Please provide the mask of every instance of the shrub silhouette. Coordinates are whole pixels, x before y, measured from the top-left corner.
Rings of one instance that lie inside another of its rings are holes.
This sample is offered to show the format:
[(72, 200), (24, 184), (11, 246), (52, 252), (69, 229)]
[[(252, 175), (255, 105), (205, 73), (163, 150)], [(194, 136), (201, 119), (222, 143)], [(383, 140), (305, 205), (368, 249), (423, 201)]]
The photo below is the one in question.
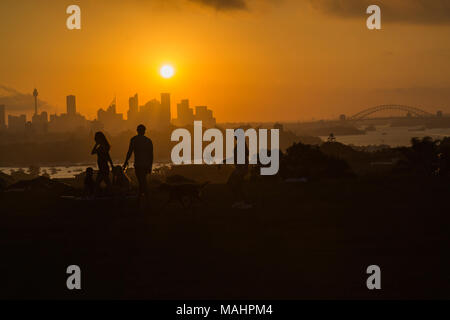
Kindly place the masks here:
[(323, 153), (318, 146), (307, 145), (300, 143), (296, 143), (287, 149), (285, 154), (282, 155), (280, 166), (280, 175), (284, 178), (300, 178), (305, 177), (310, 179), (325, 178), (341, 178), (354, 176), (354, 174), (346, 161)]
[(403, 165), (407, 165), (414, 173), (424, 175), (430, 175), (434, 173), (439, 167), (439, 158), (440, 140), (434, 140), (430, 137), (425, 137), (421, 139), (419, 138), (411, 138), (411, 148), (402, 148), (402, 152), (406, 159), (406, 163), (403, 163)]

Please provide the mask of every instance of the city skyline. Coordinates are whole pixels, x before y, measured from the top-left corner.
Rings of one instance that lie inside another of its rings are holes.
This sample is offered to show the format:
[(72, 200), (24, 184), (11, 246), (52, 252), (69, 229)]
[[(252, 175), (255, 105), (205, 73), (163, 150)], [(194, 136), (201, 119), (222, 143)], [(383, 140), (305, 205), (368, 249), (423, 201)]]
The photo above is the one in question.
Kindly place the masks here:
[[(171, 93), (160, 93), (160, 100), (152, 99), (144, 104), (140, 105), (137, 93), (128, 98), (128, 110), (125, 118), (123, 113), (117, 112), (117, 101), (116, 96), (107, 108), (100, 107), (97, 111), (97, 116), (93, 119), (89, 119), (77, 110), (76, 96), (71, 94), (66, 96), (66, 113), (49, 113), (45, 110), (39, 110), (38, 91), (35, 87), (33, 91), (34, 102), (33, 103), (34, 111), (30, 120), (28, 120), (27, 114), (19, 114), (9, 113), (6, 105), (0, 104), (0, 130), (8, 129), (8, 131), (15, 133), (31, 129), (36, 133), (59, 132), (71, 132), (79, 129), (102, 130), (106, 130), (113, 133), (118, 133), (125, 130), (134, 128), (139, 124), (143, 124), (148, 125), (151, 130), (160, 131), (168, 131), (172, 125), (179, 126), (186, 126), (193, 125), (193, 121), (199, 120), (204, 122), (204, 127), (215, 127), (217, 121), (213, 116), (213, 111), (206, 106), (195, 106), (195, 109), (189, 108), (189, 99), (183, 99), (178, 105), (176, 119), (171, 111)], [(187, 115), (181, 111), (180, 106), (184, 106), (191, 111), (190, 115)]]
[[(0, 129), (21, 128), (11, 130), (11, 132), (23, 131), (27, 126), (31, 128), (32, 124), (36, 132), (70, 132), (82, 127), (97, 130), (107, 129), (114, 134), (120, 132), (125, 129), (131, 129), (141, 123), (148, 125), (155, 131), (167, 131), (172, 126), (181, 127), (192, 126), (194, 121), (198, 120), (202, 121), (205, 127), (215, 127), (217, 122), (212, 110), (206, 106), (198, 105), (191, 108), (189, 99), (183, 99), (178, 103), (171, 104), (171, 93), (161, 93), (160, 101), (154, 98), (139, 106), (139, 97), (137, 93), (128, 98), (128, 108), (126, 112), (118, 112), (116, 96), (106, 108), (100, 107), (96, 113), (96, 117), (90, 119), (77, 110), (76, 96), (71, 94), (66, 96), (66, 112), (50, 113), (44, 108), (39, 114), (39, 106), (41, 102), (37, 98), (40, 92), (35, 88), (29, 96), (33, 98), (33, 112), (28, 122), (29, 114), (9, 112), (5, 104), (0, 104)], [(406, 116), (433, 117), (442, 118), (450, 115), (442, 110), (424, 110), (420, 108), (398, 104), (385, 104), (366, 108), (355, 115), (340, 114), (338, 118), (332, 119), (313, 119), (313, 121), (338, 121), (354, 120), (366, 112), (370, 114), (386, 110), (406, 112)], [(292, 120), (285, 123), (301, 122)], [(273, 121), (267, 123), (275, 123), (283, 121)], [(12, 126), (7, 125), (11, 120)], [(257, 124), (257, 121), (250, 121)], [(177, 116), (175, 117), (174, 109)]]

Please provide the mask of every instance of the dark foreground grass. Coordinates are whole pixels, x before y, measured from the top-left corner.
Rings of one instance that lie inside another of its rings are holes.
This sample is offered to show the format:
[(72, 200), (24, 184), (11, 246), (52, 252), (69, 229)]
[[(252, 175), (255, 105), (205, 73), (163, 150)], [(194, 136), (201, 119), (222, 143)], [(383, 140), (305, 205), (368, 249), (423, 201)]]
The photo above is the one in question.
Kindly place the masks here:
[[(26, 298), (87, 299), (91, 298), (136, 299), (343, 299), (352, 298), (398, 299), (413, 298), (450, 298), (450, 200), (449, 181), (434, 179), (372, 177), (368, 178), (314, 182), (296, 185), (275, 183), (249, 184), (250, 196), (256, 204), (254, 209), (243, 211), (230, 208), (231, 199), (225, 185), (209, 185), (204, 192), (204, 203), (199, 203), (193, 209), (183, 210), (176, 204), (160, 209), (166, 195), (153, 191), (154, 207), (144, 212), (138, 212), (135, 201), (99, 202), (77, 202), (55, 198), (48, 195), (6, 193), (1, 195), (0, 251), (1, 298)], [(82, 290), (77, 292), (66, 290), (66, 267), (73, 264), (80, 265), (82, 272)], [(366, 287), (366, 267), (372, 264), (380, 265), (382, 272), (382, 291), (369, 291)]]

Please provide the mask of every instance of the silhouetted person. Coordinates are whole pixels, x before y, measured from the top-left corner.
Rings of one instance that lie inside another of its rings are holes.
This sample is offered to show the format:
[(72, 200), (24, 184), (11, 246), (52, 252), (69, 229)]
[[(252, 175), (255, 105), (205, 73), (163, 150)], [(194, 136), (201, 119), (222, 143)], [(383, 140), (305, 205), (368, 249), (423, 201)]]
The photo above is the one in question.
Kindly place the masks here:
[(137, 131), (138, 135), (134, 136), (130, 141), (129, 149), (124, 164), (124, 169), (128, 166), (128, 162), (134, 152), (135, 159), (134, 164), (135, 173), (138, 181), (139, 187), (139, 204), (141, 204), (143, 194), (147, 200), (149, 200), (149, 196), (147, 184), (147, 175), (151, 174), (153, 162), (153, 145), (152, 140), (145, 136), (146, 127), (142, 124), (137, 127)]
[(84, 185), (84, 196), (89, 198), (95, 195), (95, 186), (94, 177), (93, 179), (94, 172), (93, 168), (89, 167), (86, 170), (85, 174)]
[(96, 143), (91, 153), (92, 154), (97, 154), (97, 162), (99, 170), (96, 180), (96, 192), (98, 192), (100, 188), (101, 182), (105, 182), (105, 183), (109, 191), (111, 183), (109, 175), (110, 171), (109, 164), (113, 167), (113, 163), (109, 154), (110, 146), (109, 142), (107, 140), (105, 135), (101, 132), (97, 132), (95, 135), (95, 141)]
[[(245, 160), (243, 164), (238, 164), (238, 149), (237, 138), (235, 137), (236, 144), (234, 150), (234, 160), (235, 168), (232, 172), (227, 181), (227, 185), (233, 195), (234, 201), (233, 208), (244, 209), (249, 209), (253, 207), (248, 201), (243, 187), (244, 187), (245, 178), (249, 171), (249, 151), (246, 141), (245, 144)], [(222, 162), (225, 163), (226, 159)]]

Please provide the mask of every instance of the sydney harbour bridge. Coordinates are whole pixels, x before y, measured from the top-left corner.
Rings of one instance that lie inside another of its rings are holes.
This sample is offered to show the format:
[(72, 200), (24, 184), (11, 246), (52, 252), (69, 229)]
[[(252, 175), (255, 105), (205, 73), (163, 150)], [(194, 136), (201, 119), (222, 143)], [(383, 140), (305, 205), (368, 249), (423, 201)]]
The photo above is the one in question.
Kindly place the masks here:
[[(419, 108), (410, 106), (393, 104), (388, 104), (386, 105), (380, 105), (365, 109), (355, 114), (350, 117), (341, 116), (341, 120), (346, 120), (353, 121), (373, 119), (372, 117), (368, 118), (373, 114), (385, 111), (392, 111), (390, 110), (399, 111), (405, 111), (408, 117), (423, 118), (436, 118), (442, 116), (442, 112), (438, 111), (435, 115)], [(386, 119), (386, 117), (383, 118)]]

